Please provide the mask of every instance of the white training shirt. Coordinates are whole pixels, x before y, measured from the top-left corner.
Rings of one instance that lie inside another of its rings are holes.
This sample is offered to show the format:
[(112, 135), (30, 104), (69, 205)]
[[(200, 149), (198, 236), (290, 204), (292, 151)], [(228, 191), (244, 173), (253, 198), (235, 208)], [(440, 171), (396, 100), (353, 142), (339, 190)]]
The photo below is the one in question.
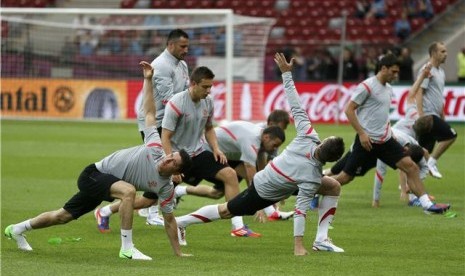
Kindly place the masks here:
[(195, 156), (204, 151), (203, 145), (205, 142), (203, 138), (204, 134), (205, 126), (213, 123), (214, 108), (213, 99), (208, 95), (206, 99), (202, 99), (198, 102), (194, 102), (191, 97), (188, 90), (186, 90), (173, 96), (168, 102), (165, 111), (165, 115), (162, 122), (162, 128), (167, 129), (174, 132), (171, 141), (173, 151), (178, 151), (184, 148), (191, 156)]
[(157, 168), (164, 155), (159, 135), (155, 127), (149, 127), (144, 130), (145, 138), (144, 145), (142, 145), (126, 149), (120, 150), (106, 157), (100, 161), (95, 163), (96, 167), (100, 172), (113, 175), (135, 186), (136, 190), (155, 193), (159, 196), (160, 205), (163, 213), (172, 213), (174, 208), (174, 187), (171, 181), (171, 177), (161, 176), (158, 172)]
[[(432, 67), (430, 71), (430, 76), (424, 79), (420, 87), (424, 89), (423, 94), (423, 109), (424, 115), (435, 115), (439, 117), (443, 114), (443, 110), (444, 100), (443, 94), (445, 83), (445, 75), (444, 70), (440, 67)], [(422, 71), (426, 65), (420, 69), (419, 76)]]
[[(154, 69), (154, 73), (152, 78), (154, 98), (157, 112), (156, 117), (156, 126), (157, 128), (161, 126), (166, 104), (171, 97), (175, 94), (186, 90), (189, 86), (189, 78), (187, 63), (174, 57), (166, 48), (151, 64)], [(143, 101), (140, 101), (138, 108), (138, 126), (140, 132), (145, 128), (145, 113), (143, 109)]]
[[(214, 129), (217, 137), (219, 149), (225, 154), (228, 160), (235, 161), (242, 161), (255, 167), (257, 159), (257, 155), (260, 148), (263, 129), (255, 124), (245, 121), (234, 121), (219, 126)], [(210, 151), (213, 151), (208, 144), (205, 144), (205, 148)]]
[(352, 101), (359, 105), (356, 111), (356, 115), (363, 130), (364, 130), (374, 143), (383, 143), (391, 138), (391, 130), (389, 118), (389, 112), (392, 96), (393, 98), (393, 91), (391, 86), (387, 83), (384, 85), (380, 83), (376, 76), (374, 76), (365, 80), (358, 85), (351, 97), (351, 101)]

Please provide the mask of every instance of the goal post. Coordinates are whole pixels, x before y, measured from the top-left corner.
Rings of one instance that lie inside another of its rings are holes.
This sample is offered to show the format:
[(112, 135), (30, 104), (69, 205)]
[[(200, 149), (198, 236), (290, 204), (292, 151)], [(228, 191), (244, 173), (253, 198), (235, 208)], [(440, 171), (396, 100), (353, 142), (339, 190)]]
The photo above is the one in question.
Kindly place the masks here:
[[(265, 48), (270, 30), (276, 21), (271, 18), (259, 18), (235, 15), (228, 9), (127, 9), (1, 8), (2, 32), (2, 96), (1, 101), (2, 115), (17, 117), (52, 117), (64, 115), (59, 106), (71, 101), (65, 97), (76, 97), (72, 99), (77, 102), (82, 95), (88, 96), (97, 90), (103, 95), (103, 91), (117, 91), (115, 99), (104, 100), (102, 105), (111, 106), (111, 102), (120, 107), (119, 112), (106, 112), (101, 118), (132, 119), (134, 91), (123, 91), (125, 86), (130, 88), (140, 86), (141, 77), (137, 62), (142, 59), (152, 61), (165, 47), (167, 33), (172, 29), (181, 28), (190, 35), (190, 49), (186, 60), (191, 70), (197, 66), (209, 66), (215, 74), (215, 86), (211, 93), (215, 100), (215, 118), (228, 120), (239, 119), (255, 120), (264, 118), (262, 114), (257, 113), (257, 108), (263, 101), (262, 97)], [(40, 113), (40, 107), (57, 112)], [(69, 117), (79, 116), (80, 112), (76, 111)], [(67, 86), (68, 92), (62, 89)], [(101, 83), (105, 87), (97, 87)]]

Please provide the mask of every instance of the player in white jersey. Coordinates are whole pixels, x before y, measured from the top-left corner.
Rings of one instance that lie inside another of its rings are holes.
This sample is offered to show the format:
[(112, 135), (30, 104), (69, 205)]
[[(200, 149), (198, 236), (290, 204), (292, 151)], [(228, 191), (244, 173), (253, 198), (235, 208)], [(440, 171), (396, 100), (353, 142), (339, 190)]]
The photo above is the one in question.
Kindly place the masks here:
[(317, 192), (325, 196), (320, 205), (317, 236), (313, 245), (313, 250), (320, 250), (338, 252), (343, 252), (342, 248), (335, 246), (328, 237), (328, 226), (335, 213), (340, 191), (340, 184), (332, 178), (322, 176), (322, 167), (325, 162), (331, 162), (340, 158), (344, 150), (343, 139), (333, 136), (320, 141), (318, 135), (312, 126), (307, 113), (302, 107), (292, 78), (291, 71), (294, 60), (293, 58), (289, 64), (282, 53), (277, 53), (274, 58), (282, 73), (284, 88), (296, 126), (297, 135), (290, 143), (283, 152), (266, 165), (264, 169), (256, 173), (252, 184), (245, 190), (237, 196), (223, 204), (205, 206), (190, 214), (176, 218), (181, 229), (192, 224), (209, 222), (220, 219), (226, 219), (236, 215), (253, 215), (257, 211), (288, 197), (298, 190), (294, 219), (294, 255), (304, 255), (309, 254), (303, 243), (303, 238), (305, 230), (305, 217), (311, 200)]
[[(280, 211), (278, 205), (274, 204), (267, 207), (262, 210), (264, 211), (258, 211), (255, 217), (255, 220), (261, 222), (272, 221), (283, 220), (287, 220), (293, 215), (293, 211), (288, 212)], [(266, 122), (257, 123), (257, 125), (264, 129), (265, 128), (271, 126), (278, 126), (285, 131), (290, 122), (290, 117), (288, 111), (284, 110), (277, 109), (272, 111), (268, 116)], [(270, 161), (278, 155), (278, 148), (276, 151), (268, 155), (267, 159)], [(284, 200), (280, 202), (282, 206), (285, 202)]]
[[(209, 95), (213, 83), (214, 73), (206, 67), (198, 67), (191, 73), (191, 84), (188, 90), (178, 93), (171, 98), (167, 105), (165, 116), (163, 119), (162, 144), (164, 150), (167, 155), (174, 151), (184, 148), (192, 158), (193, 165), (191, 170), (183, 174), (182, 179), (185, 183), (195, 186), (199, 183), (198, 179), (215, 179), (218, 183), (218, 190), (223, 190), (227, 201), (239, 193), (239, 185), (235, 171), (227, 165), (227, 158), (219, 148), (216, 135), (213, 126), (213, 100)], [(232, 222), (233, 228), (230, 233), (234, 236), (245, 237), (261, 237), (259, 233), (254, 232), (243, 223), (242, 217), (233, 217)], [(136, 202), (137, 207), (147, 207), (154, 203), (153, 197), (147, 197), (147, 191), (143, 196), (137, 197)], [(107, 215), (118, 211), (118, 203), (104, 207)], [(208, 151), (204, 148), (205, 143), (203, 135), (212, 150)], [(197, 196), (205, 196), (202, 191), (194, 191)], [(177, 175), (178, 179), (182, 177)]]
[(445, 121), (444, 106), (444, 98), (443, 94), (445, 81), (445, 74), (440, 65), (444, 63), (447, 57), (447, 53), (446, 46), (441, 42), (434, 42), (429, 47), (429, 53), (430, 57), (429, 62), (432, 66), (429, 77), (424, 79), (420, 87), (420, 90), (416, 96), (418, 108), (419, 117), (426, 117), (429, 127), (431, 130), (419, 136), (418, 139), (420, 145), (427, 149), (431, 155), (428, 161), (428, 166), (431, 174), (437, 178), (441, 178), (442, 176), (437, 167), (437, 161), (441, 156), (455, 141), (457, 137), (456, 131)]
[(357, 86), (346, 108), (345, 112), (350, 123), (357, 133), (355, 139), (352, 149), (352, 152), (341, 172), (333, 177), (343, 185), (352, 181), (358, 170), (366, 164), (373, 162), (373, 160), (380, 159), (394, 169), (398, 168), (406, 173), (409, 185), (412, 192), (418, 197), (425, 212), (430, 213), (443, 213), (450, 208), (450, 204), (434, 204), (429, 198), (419, 176), (419, 169), (409, 156), (406, 155), (402, 147), (392, 136), (392, 132), (389, 119), (389, 110), (393, 93), (392, 89), (389, 83), (397, 78), (399, 70), (397, 57), (392, 54), (388, 54), (379, 60), (379, 70), (376, 75), (365, 80)]
[[(268, 155), (274, 154), (278, 148), (285, 140), (285, 134), (282, 128), (278, 126), (271, 126), (264, 129), (257, 125), (250, 122), (242, 121), (234, 121), (219, 126), (214, 129), (217, 137), (220, 150), (226, 155), (229, 166), (235, 170), (238, 176), (238, 181), (245, 179), (249, 187), (255, 173), (266, 165)], [(205, 179), (215, 184), (213, 187), (208, 185), (184, 186), (178, 185), (175, 189), (175, 194), (178, 199), (187, 194), (201, 194), (204, 196), (215, 199), (221, 198), (224, 194), (222, 187), (222, 183), (214, 179)], [(288, 219), (294, 212), (282, 212), (276, 211), (278, 218)], [(204, 179), (197, 179), (195, 185)], [(206, 150), (212, 150), (207, 144)]]
[[(423, 131), (419, 129), (414, 130), (414, 126), (415, 122), (418, 118), (418, 112), (415, 98), (421, 84), (425, 78), (429, 77), (431, 68), (431, 64), (428, 63), (415, 82), (407, 94), (406, 103), (406, 115), (396, 122), (392, 127), (393, 134), (401, 145), (405, 146), (407, 143), (418, 144), (415, 131)], [(372, 207), (379, 207), (381, 190), (386, 170), (386, 166), (382, 161), (378, 160), (374, 178), (373, 197)], [(418, 198), (413, 194), (409, 190), (405, 174), (401, 171), (399, 171), (399, 184), (401, 191), (401, 199), (405, 199), (408, 195), (409, 206), (417, 206), (419, 202)], [(425, 162), (418, 163), (412, 158), (420, 167), (420, 177), (422, 180), (427, 176), (423, 173), (428, 170)], [(428, 160), (429, 155), (426, 151), (425, 156)], [(409, 137), (402, 139), (405, 135)], [(400, 135), (400, 139), (396, 138)], [(429, 195), (431, 199), (433, 197)]]
[[(166, 104), (171, 97), (176, 94), (187, 89), (189, 85), (189, 77), (187, 64), (184, 60), (188, 52), (189, 44), (189, 37), (187, 33), (180, 29), (174, 29), (168, 35), (165, 50), (157, 57), (152, 62), (151, 66), (157, 69), (152, 77), (152, 81), (154, 90), (153, 94), (157, 110), (156, 127), (161, 137), (161, 125), (165, 110)], [(147, 217), (146, 223), (150, 225), (163, 225), (163, 219), (159, 217), (157, 201), (157, 195), (153, 193), (145, 193), (145, 197), (150, 198), (155, 200), (154, 205), (149, 208), (139, 209), (139, 214)], [(145, 128), (145, 119), (142, 102), (138, 108), (138, 126), (143, 141), (144, 137), (143, 129)]]
[(95, 163), (88, 166), (83, 170), (78, 179), (78, 185), (79, 191), (60, 209), (43, 213), (35, 217), (7, 227), (4, 232), (8, 238), (15, 240), (19, 249), (27, 251), (33, 250), (26, 240), (23, 232), (67, 223), (78, 218), (91, 211), (103, 201), (112, 201), (116, 198), (120, 200), (121, 232), (122, 245), (120, 250), (119, 257), (124, 259), (141, 260), (152, 260), (148, 257), (135, 248), (132, 239), (133, 208), (136, 190), (156, 192), (162, 201), (162, 210), (165, 221), (165, 229), (174, 252), (177, 256), (189, 256), (182, 253), (177, 239), (177, 225), (173, 213), (174, 202), (173, 198), (174, 188), (170, 179), (171, 175), (188, 169), (191, 163), (190, 157), (184, 150), (165, 156), (160, 144), (161, 140), (156, 129), (155, 121), (156, 109), (153, 101), (151, 84), (150, 80), (153, 73), (152, 67), (147, 62), (141, 62), (144, 74), (144, 109), (146, 114), (145, 144), (143, 145), (121, 150), (114, 153)]

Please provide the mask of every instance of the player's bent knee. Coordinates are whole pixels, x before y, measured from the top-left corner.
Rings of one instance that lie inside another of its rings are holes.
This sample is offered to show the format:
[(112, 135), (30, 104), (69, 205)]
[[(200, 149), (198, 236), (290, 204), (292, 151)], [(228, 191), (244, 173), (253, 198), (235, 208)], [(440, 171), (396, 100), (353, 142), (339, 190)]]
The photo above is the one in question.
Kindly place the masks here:
[(56, 224), (65, 224), (73, 220), (73, 218), (72, 214), (67, 211), (63, 209), (58, 209), (60, 210), (54, 211), (54, 219)]
[(224, 182), (225, 184), (230, 183), (237, 184), (237, 175), (234, 169), (230, 168), (231, 167), (226, 167), (219, 171), (216, 178)]

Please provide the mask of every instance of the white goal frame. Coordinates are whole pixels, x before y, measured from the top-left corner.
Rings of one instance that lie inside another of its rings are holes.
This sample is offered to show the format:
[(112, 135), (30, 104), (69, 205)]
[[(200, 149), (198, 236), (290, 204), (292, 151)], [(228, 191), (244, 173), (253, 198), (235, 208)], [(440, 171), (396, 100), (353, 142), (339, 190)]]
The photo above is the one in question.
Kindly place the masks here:
[[(233, 10), (229, 9), (94, 9), (72, 8), (0, 8), (0, 15), (17, 14), (29, 15), (48, 14), (63, 14), (76, 15), (80, 14), (97, 15), (105, 14), (110, 15), (193, 15), (223, 15), (225, 19), (224, 21), (219, 23), (218, 26), (224, 26), (226, 35), (225, 52), (225, 72), (226, 102), (228, 103), (232, 103), (233, 99), (232, 95), (233, 91), (233, 61), (234, 45), (233, 41), (234, 33), (234, 17)], [(232, 104), (225, 104), (225, 116), (226, 120), (232, 120)], [(171, 27), (176, 28), (176, 26)]]

